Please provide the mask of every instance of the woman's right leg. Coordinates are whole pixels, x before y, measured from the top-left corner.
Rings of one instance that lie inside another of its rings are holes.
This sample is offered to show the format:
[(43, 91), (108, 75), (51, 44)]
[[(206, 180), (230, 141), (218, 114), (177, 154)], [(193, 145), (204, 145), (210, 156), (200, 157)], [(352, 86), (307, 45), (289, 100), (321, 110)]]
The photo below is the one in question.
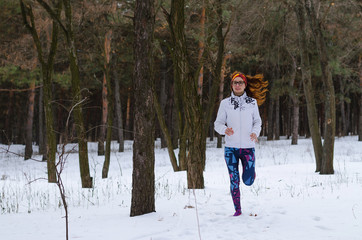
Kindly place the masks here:
[(235, 212), (234, 216), (237, 216), (241, 214), (240, 193), (239, 184), (240, 186), (240, 179), (238, 166), (239, 158), (237, 154), (237, 149), (233, 148), (225, 147), (225, 159), (228, 169), (230, 180), (230, 190), (234, 204)]

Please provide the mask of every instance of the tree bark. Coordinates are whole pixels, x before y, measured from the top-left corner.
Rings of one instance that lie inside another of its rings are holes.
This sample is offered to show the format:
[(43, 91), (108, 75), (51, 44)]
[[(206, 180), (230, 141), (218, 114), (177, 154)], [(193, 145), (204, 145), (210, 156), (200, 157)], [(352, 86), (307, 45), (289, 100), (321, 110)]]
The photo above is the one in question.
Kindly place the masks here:
[[(46, 128), (46, 136), (47, 142), (46, 149), (47, 155), (46, 159), (47, 159), (48, 182), (55, 183), (57, 182), (56, 175), (55, 163), (56, 151), (57, 151), (56, 140), (54, 125), (53, 110), (51, 102), (53, 97), (52, 94), (52, 78), (55, 55), (57, 50), (58, 42), (59, 27), (57, 21), (53, 18), (53, 24), (51, 41), (49, 53), (47, 61), (44, 60), (43, 55), (43, 49), (37, 32), (35, 28), (35, 23), (34, 16), (32, 10), (31, 5), (25, 5), (23, 1), (20, 0), (21, 9), (24, 23), (25, 25), (32, 35), (37, 51), (38, 55), (38, 59), (40, 63), (41, 67), (43, 85), (44, 97), (44, 105)], [(54, 17), (59, 17), (61, 13), (62, 9), (62, 3), (60, 0), (57, 5), (54, 13)], [(29, 16), (31, 25), (27, 20), (27, 16)]]
[(153, 91), (154, 99), (154, 106), (159, 122), (163, 135), (163, 136), (165, 139), (167, 148), (173, 169), (175, 172), (180, 170), (180, 168), (178, 165), (177, 160), (175, 154), (173, 150), (173, 147), (171, 135), (165, 121), (161, 107), (155, 91)]
[(275, 140), (280, 140), (280, 96), (277, 96), (275, 100)]
[[(268, 125), (267, 140), (269, 141), (274, 139), (274, 127), (273, 129), (274, 123), (273, 119), (274, 113), (274, 102), (275, 102), (273, 98), (271, 97), (269, 98), (268, 113)], [(273, 85), (273, 81), (272, 84), (270, 85)]]
[(154, 25), (155, 21), (154, 4), (154, 0), (136, 0), (134, 23), (135, 36), (134, 45), (135, 64), (134, 69), (135, 115), (134, 130), (133, 159), (132, 190), (132, 196), (130, 216), (137, 216), (155, 211), (155, 184), (154, 165), (155, 161), (154, 150), (154, 123), (153, 98), (152, 89), (153, 85), (152, 66), (152, 60), (153, 56), (152, 51)]
[(346, 136), (347, 135), (348, 127), (348, 123), (346, 113), (345, 105), (345, 101), (344, 100), (346, 96), (345, 97), (344, 84), (342, 79), (343, 78), (339, 76), (338, 79), (339, 79), (341, 95), (340, 100), (340, 117), (341, 121), (339, 121), (339, 126), (340, 126), (338, 135)]
[[(167, 69), (167, 59), (166, 54), (162, 54), (161, 58), (160, 75), (160, 80), (161, 84), (160, 89), (160, 103), (161, 111), (162, 113), (166, 113), (165, 108), (167, 104), (167, 94), (166, 85), (167, 73), (166, 75)], [(161, 148), (166, 148), (167, 146), (167, 141), (165, 138), (165, 134), (161, 134)], [(161, 115), (166, 117), (166, 114), (163, 114)], [(163, 53), (165, 53), (164, 49), (163, 51), (162, 49)]]
[(205, 155), (206, 139), (203, 138), (205, 129), (204, 130), (203, 113), (201, 107), (200, 98), (197, 92), (197, 86), (195, 78), (195, 73), (191, 68), (187, 51), (185, 34), (184, 31), (184, 24), (185, 20), (184, 15), (184, 0), (173, 0), (171, 3), (171, 12), (168, 16), (168, 21), (170, 26), (173, 48), (175, 71), (175, 79), (179, 79), (182, 96), (182, 102), (184, 105), (184, 110), (189, 132), (189, 152), (187, 158), (187, 170), (188, 188), (193, 189), (197, 188), (200, 189), (204, 188), (203, 169), (205, 162)]
[(305, 25), (305, 13), (303, 5), (301, 0), (297, 0), (295, 8), (298, 24), (299, 42), (301, 59), (301, 63), (302, 79), (305, 96), (307, 104), (307, 110), (308, 122), (313, 144), (314, 149), (314, 153), (316, 160), (316, 172), (319, 172), (321, 170), (322, 156), (323, 151), (321, 137), (318, 124), (318, 120), (316, 107), (313, 90), (311, 79), (311, 70), (308, 52), (306, 32)]
[(109, 168), (110, 164), (111, 144), (112, 137), (113, 119), (113, 110), (114, 106), (113, 89), (113, 82), (111, 78), (110, 77), (110, 66), (111, 46), (112, 34), (112, 30), (109, 30), (106, 35), (104, 45), (104, 55), (105, 57), (104, 72), (106, 80), (107, 96), (107, 131), (106, 142), (105, 159), (102, 171), (102, 178), (107, 178), (108, 176)]
[(102, 88), (102, 116), (100, 125), (99, 129), (98, 142), (98, 156), (104, 156), (105, 152), (104, 146), (105, 140), (107, 120), (108, 110), (108, 102), (107, 97), (108, 99), (107, 85), (108, 83), (107, 82), (108, 80), (106, 76), (106, 75), (105, 71), (103, 75)]
[(62, 0), (63, 6), (64, 6), (65, 26), (61, 20), (60, 16), (55, 13), (47, 3), (42, 0), (36, 0), (46, 10), (53, 20), (57, 22), (64, 33), (66, 40), (69, 61), (70, 65), (71, 77), (72, 94), (73, 98), (72, 103), (72, 108), (71, 112), (75, 111), (74, 112), (74, 116), (76, 128), (79, 151), (79, 158), (80, 172), (82, 184), (82, 188), (91, 188), (93, 184), (90, 176), (88, 155), (86, 134), (82, 112), (81, 105), (83, 101), (80, 86), (80, 76), (78, 63), (77, 50), (75, 46), (73, 26), (72, 19), (72, 10), (70, 0)]
[(293, 62), (293, 68), (289, 83), (290, 91), (290, 96), (292, 103), (292, 129), (291, 133), (292, 139), (291, 143), (292, 145), (296, 145), (298, 144), (298, 140), (299, 120), (299, 101), (298, 97), (299, 95), (299, 91), (298, 87), (294, 87), (296, 79), (297, 65), (295, 58), (290, 54), (291, 57)]
[(11, 118), (13, 114), (13, 107), (14, 99), (13, 101), (14, 96), (14, 92), (12, 91), (9, 92), (7, 108), (5, 115), (6, 115), (5, 126), (6, 133), (5, 131), (5, 133), (8, 146), (9, 145), (11, 144), (12, 140), (12, 131), (10, 123), (11, 122)]
[[(40, 88), (39, 91), (38, 107), (39, 111), (38, 116), (38, 121), (39, 127), (38, 131), (39, 143), (39, 154), (43, 155), (43, 157), (46, 156), (46, 141), (44, 131), (45, 130), (44, 125), (45, 127), (44, 120), (44, 113), (43, 94), (43, 88)], [(43, 158), (43, 162), (45, 159), (47, 158)]]
[(72, 10), (70, 0), (63, 0), (63, 3), (65, 11), (65, 21), (66, 29), (65, 33), (68, 51), (68, 55), (70, 64), (71, 76), (71, 80), (73, 100), (72, 105), (74, 108), (74, 117), (76, 125), (77, 138), (78, 142), (79, 150), (79, 160), (81, 180), (83, 188), (92, 188), (93, 185), (92, 178), (90, 175), (89, 166), (88, 154), (86, 133), (84, 123), (82, 109), (82, 103), (84, 99), (82, 99), (82, 92), (80, 88), (80, 77), (78, 61), (77, 52), (75, 45), (73, 26), (72, 19)]
[(115, 100), (115, 107), (117, 123), (117, 128), (119, 147), (119, 152), (124, 152), (124, 130), (123, 123), (122, 118), (123, 120), (122, 113), (122, 107), (120, 95), (120, 91), (118, 75), (117, 74), (115, 70), (114, 74), (115, 94), (114, 92)]
[(202, 61), (202, 57), (204, 52), (204, 48), (205, 26), (205, 14), (206, 10), (204, 5), (204, 1), (202, 1), (202, 7), (200, 19), (200, 34), (198, 58), (199, 63), (201, 67), (200, 70), (198, 80), (198, 93), (200, 97), (201, 100), (202, 98), (203, 89), (204, 73), (204, 67)]
[(320, 174), (333, 174), (334, 172), (333, 164), (334, 152), (335, 130), (336, 124), (335, 93), (334, 86), (332, 78), (332, 73), (329, 66), (329, 58), (327, 50), (327, 44), (324, 38), (323, 33), (323, 28), (321, 20), (317, 18), (314, 6), (313, 1), (309, 0), (305, 0), (305, 6), (309, 17), (309, 21), (312, 31), (314, 37), (316, 41), (316, 45), (320, 64), (322, 72), (322, 77), (325, 96), (326, 97), (324, 106), (325, 106), (324, 133), (323, 151), (322, 160), (322, 164)]
[[(219, 92), (219, 98), (218, 105), (223, 100), (224, 96), (224, 84), (225, 74), (226, 62), (231, 56), (231, 54), (226, 54), (223, 59), (221, 73), (220, 77)], [(221, 135), (217, 133), (217, 148), (222, 148), (222, 137)]]
[(26, 130), (26, 134), (25, 151), (24, 160), (27, 160), (31, 158), (33, 153), (32, 144), (32, 140), (33, 136), (32, 131), (33, 133), (33, 121), (34, 117), (35, 91), (35, 79), (31, 81), (30, 89), (31, 89), (29, 93), (28, 102), (28, 110), (27, 117)]
[(131, 97), (130, 88), (129, 90), (127, 99), (126, 116), (126, 124), (125, 122), (126, 136), (127, 136), (126, 139), (133, 139), (133, 137), (131, 135), (132, 132), (130, 126), (130, 117), (131, 101)]

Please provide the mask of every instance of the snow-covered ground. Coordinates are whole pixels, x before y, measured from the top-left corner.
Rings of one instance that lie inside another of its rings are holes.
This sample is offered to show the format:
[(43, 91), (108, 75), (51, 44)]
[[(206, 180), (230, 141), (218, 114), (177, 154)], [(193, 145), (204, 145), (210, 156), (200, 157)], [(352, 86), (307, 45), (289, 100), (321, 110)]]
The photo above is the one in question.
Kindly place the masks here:
[[(357, 141), (357, 136), (336, 138), (335, 146), (334, 175), (320, 175), (314, 172), (315, 168), (313, 149), (311, 139), (300, 139), (298, 145), (290, 146), (290, 140), (266, 141), (262, 139), (256, 148), (257, 176), (255, 183), (250, 187), (241, 184), (241, 195), (243, 214), (238, 217), (231, 217), (234, 212), (229, 189), (229, 180), (223, 156), (223, 149), (217, 149), (214, 142), (208, 142), (206, 169), (204, 173), (205, 190), (187, 190), (186, 172), (173, 172), (166, 149), (160, 149), (158, 141), (155, 149), (156, 212), (136, 217), (129, 217), (131, 197), (132, 173), (132, 143), (127, 141), (125, 153), (112, 152), (110, 170), (108, 179), (101, 179), (101, 173), (104, 157), (97, 156), (97, 143), (89, 143), (89, 155), (91, 174), (94, 179), (94, 189), (81, 189), (77, 153), (70, 153), (67, 158), (66, 168), (62, 175), (65, 184), (70, 217), (70, 239), (96, 240), (113, 240), (150, 239), (157, 240), (232, 239), (255, 240), (299, 239), (358, 240), (362, 239), (362, 143)], [(56, 240), (65, 239), (65, 218), (57, 187), (40, 178), (46, 178), (46, 163), (31, 160), (25, 161), (20, 157), (5, 152), (8, 146), (0, 145), (0, 240)], [(14, 145), (8, 150), (20, 154), (24, 153), (24, 146)], [(114, 144), (112, 149), (116, 150), (118, 146)], [(66, 146), (70, 149), (75, 146)]]

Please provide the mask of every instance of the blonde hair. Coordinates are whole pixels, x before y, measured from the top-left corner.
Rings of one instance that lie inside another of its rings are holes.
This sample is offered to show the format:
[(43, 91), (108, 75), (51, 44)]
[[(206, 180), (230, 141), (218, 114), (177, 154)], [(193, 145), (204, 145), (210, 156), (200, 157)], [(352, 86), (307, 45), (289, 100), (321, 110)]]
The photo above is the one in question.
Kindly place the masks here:
[(247, 79), (247, 84), (245, 90), (248, 96), (256, 99), (257, 101), (258, 106), (260, 106), (265, 102), (266, 98), (266, 94), (268, 90), (267, 88), (268, 84), (269, 84), (267, 80), (264, 79), (264, 75), (262, 74), (258, 74), (254, 76), (246, 75), (238, 71), (236, 71), (231, 74), (231, 78), (236, 74), (240, 74), (244, 75)]

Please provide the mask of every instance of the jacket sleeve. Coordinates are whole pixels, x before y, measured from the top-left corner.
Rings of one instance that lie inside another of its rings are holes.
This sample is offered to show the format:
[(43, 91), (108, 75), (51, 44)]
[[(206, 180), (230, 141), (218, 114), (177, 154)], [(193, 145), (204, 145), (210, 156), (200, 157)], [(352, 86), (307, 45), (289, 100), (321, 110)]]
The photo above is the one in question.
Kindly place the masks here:
[(225, 130), (227, 129), (226, 124), (227, 119), (226, 110), (224, 105), (224, 101), (221, 101), (220, 105), (218, 110), (217, 117), (214, 123), (214, 127), (215, 131), (219, 133), (221, 135), (225, 135)]
[(253, 112), (253, 121), (252, 132), (256, 134), (257, 136), (258, 138), (261, 130), (261, 123), (262, 125), (261, 117), (260, 117), (258, 105), (256, 103), (256, 105)]

